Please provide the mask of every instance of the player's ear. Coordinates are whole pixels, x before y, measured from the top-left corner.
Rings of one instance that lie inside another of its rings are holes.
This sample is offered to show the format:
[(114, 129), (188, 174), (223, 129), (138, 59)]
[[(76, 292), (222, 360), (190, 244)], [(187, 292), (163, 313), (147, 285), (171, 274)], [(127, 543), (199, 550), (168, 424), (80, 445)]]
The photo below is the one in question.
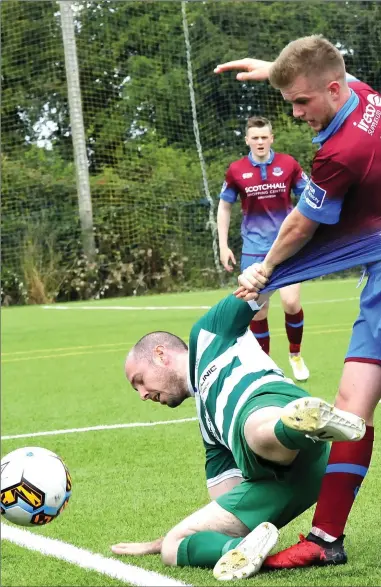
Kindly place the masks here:
[(330, 95), (333, 100), (335, 101), (339, 100), (340, 96), (341, 86), (339, 82), (337, 81), (333, 81), (329, 83), (327, 88)]
[(165, 347), (162, 345), (157, 345), (153, 350), (153, 363), (159, 366), (167, 365), (168, 361), (167, 354), (165, 351)]

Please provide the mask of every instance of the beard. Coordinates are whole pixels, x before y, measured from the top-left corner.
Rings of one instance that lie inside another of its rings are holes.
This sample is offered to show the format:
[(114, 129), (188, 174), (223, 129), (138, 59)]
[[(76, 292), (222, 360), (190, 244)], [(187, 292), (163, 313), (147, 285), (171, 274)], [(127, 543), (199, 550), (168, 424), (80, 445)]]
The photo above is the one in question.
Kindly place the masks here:
[(184, 382), (182, 378), (175, 371), (171, 371), (169, 375), (166, 387), (167, 387), (167, 396), (166, 405), (171, 408), (177, 407), (186, 399), (188, 395), (186, 387), (184, 386)]
[(173, 396), (169, 397), (166, 403), (167, 406), (171, 408), (175, 408), (179, 406), (184, 400), (186, 398), (171, 397)]

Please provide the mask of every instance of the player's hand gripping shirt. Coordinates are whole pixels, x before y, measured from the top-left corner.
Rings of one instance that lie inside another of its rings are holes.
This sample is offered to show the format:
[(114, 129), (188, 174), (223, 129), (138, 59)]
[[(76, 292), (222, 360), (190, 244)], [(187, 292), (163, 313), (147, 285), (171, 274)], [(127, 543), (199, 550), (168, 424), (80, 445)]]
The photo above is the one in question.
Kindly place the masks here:
[(220, 198), (230, 203), (235, 203), (240, 196), (243, 216), (241, 227), (241, 231), (243, 242), (243, 253), (265, 255), (271, 247), (278, 233), (281, 224), (292, 209), (291, 190), (296, 196), (300, 196), (306, 186), (307, 178), (297, 161), (287, 154), (275, 153), (271, 151), (269, 161), (260, 164), (254, 161), (251, 154), (231, 164), (227, 171)]
[(381, 95), (365, 84), (353, 78), (350, 82), (351, 96), (326, 129), (318, 134), (314, 141), (320, 145), (313, 162), (311, 177), (300, 199), (297, 207), (302, 214), (310, 219), (321, 223), (310, 242), (298, 253), (280, 265), (274, 273), (270, 284), (265, 291), (355, 266), (381, 260)]

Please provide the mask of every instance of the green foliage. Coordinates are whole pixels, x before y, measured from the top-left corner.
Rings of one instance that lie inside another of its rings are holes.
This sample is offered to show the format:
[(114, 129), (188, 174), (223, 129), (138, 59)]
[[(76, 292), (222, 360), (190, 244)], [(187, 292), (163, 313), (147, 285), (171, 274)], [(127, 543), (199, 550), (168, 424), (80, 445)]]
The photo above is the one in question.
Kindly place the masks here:
[(298, 123), (285, 114), (281, 114), (274, 122), (274, 149), (277, 151), (290, 154), (298, 161), (307, 174), (311, 172), (312, 161), (316, 150), (316, 146), (312, 144), (313, 133), (308, 125), (302, 123)]
[[(180, 1), (123, 1), (93, 0), (77, 4), (74, 14), (95, 229), (99, 259), (89, 268), (81, 246), (76, 182), (70, 126), (63, 47), (58, 6), (54, 0), (23, 2), (12, 0), (1, 3), (2, 29), (2, 251), (4, 299), (23, 300), (16, 283), (24, 283), (29, 225), (42, 227), (39, 258), (39, 275), (50, 273), (46, 241), (48, 233), (54, 239), (55, 265), (64, 288), (49, 288), (48, 298), (68, 299), (142, 291), (220, 283), (214, 264), (208, 205), (195, 140), (181, 7)], [(271, 59), (291, 39), (311, 33), (323, 33), (342, 49), (349, 71), (381, 90), (381, 4), (375, 2), (338, 2), (252, 2), (212, 1), (186, 3), (196, 109), (210, 195), (217, 198), (228, 163), (246, 154), (244, 128), (248, 115), (262, 114), (273, 120), (276, 150), (291, 153), (309, 173), (313, 154), (310, 128), (294, 122), (279, 93), (266, 83), (238, 84), (233, 73), (217, 76), (212, 73), (216, 63), (248, 55)], [(239, 210), (235, 210), (232, 239), (237, 254), (240, 250)], [(144, 286), (138, 286), (142, 272)], [(178, 263), (185, 268), (174, 270)]]

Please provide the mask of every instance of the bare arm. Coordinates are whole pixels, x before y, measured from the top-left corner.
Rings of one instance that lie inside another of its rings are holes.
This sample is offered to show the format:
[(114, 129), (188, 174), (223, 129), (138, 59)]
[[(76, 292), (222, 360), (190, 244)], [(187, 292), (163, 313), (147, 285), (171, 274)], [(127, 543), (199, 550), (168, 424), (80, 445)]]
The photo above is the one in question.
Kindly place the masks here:
[(157, 554), (161, 554), (161, 548), (164, 537), (161, 537), (157, 539), (150, 542), (125, 543), (121, 543), (111, 546), (111, 549), (114, 554), (122, 555), (137, 556)]
[[(222, 264), (227, 271), (231, 272), (236, 262), (233, 252), (230, 249), (228, 245), (228, 236), (231, 217), (232, 204), (220, 198), (217, 213), (217, 226), (219, 239), (220, 259)], [(231, 260), (233, 266), (229, 265)]]
[(293, 210), (282, 223), (281, 228), (276, 239), (262, 264), (265, 268), (267, 277), (272, 273), (275, 267), (299, 251), (306, 244), (310, 241), (320, 223), (309, 219), (300, 213), (298, 209), (294, 208)]
[(249, 58), (242, 59), (233, 61), (218, 65), (214, 70), (214, 73), (218, 74), (234, 70), (241, 70), (236, 77), (238, 81), (262, 81), (268, 79), (271, 66), (273, 62), (271, 62)]
[[(155, 540), (146, 542), (133, 542), (121, 543), (111, 546), (112, 553), (119, 555), (139, 556), (160, 554), (164, 537), (161, 537)], [(242, 477), (231, 477), (209, 488), (209, 495), (212, 500), (229, 491), (242, 482)]]

